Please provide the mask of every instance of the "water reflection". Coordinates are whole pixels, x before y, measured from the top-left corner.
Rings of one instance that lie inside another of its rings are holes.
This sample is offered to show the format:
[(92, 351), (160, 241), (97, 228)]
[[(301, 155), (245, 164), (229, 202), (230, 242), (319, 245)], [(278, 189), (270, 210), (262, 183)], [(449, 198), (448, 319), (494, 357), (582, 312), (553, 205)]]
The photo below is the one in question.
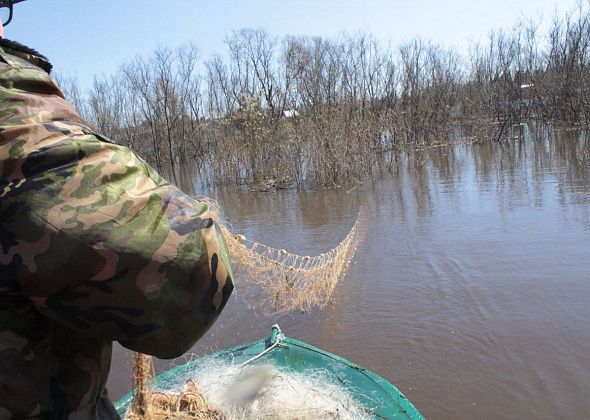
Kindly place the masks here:
[[(487, 194), (493, 194), (499, 211), (508, 212), (523, 206), (533, 206), (540, 207), (558, 205), (563, 207), (573, 204), (588, 205), (588, 187), (590, 180), (590, 139), (584, 131), (550, 131), (546, 129), (526, 129), (524, 137), (506, 142), (487, 142), (430, 148), (402, 152), (395, 170), (389, 173), (394, 182), (392, 187), (400, 211), (408, 210), (421, 217), (431, 214), (437, 206), (433, 199), (441, 193), (452, 195), (448, 198), (455, 207), (461, 206), (461, 200), (482, 198)], [(575, 209), (587, 215), (588, 206)], [(478, 197), (470, 196), (476, 193)]]

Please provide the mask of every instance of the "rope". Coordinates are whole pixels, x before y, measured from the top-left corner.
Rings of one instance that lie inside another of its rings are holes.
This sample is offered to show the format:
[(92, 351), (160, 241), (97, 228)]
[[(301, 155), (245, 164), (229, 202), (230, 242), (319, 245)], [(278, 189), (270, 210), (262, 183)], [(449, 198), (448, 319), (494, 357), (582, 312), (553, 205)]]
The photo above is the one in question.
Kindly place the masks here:
[(273, 329), (277, 329), (278, 330), (274, 343), (269, 347), (257, 355), (247, 360), (239, 365), (238, 364), (239, 369), (250, 363), (260, 358), (271, 351), (275, 348), (280, 345), (284, 336), (278, 324), (274, 324), (276, 325), (273, 325)]

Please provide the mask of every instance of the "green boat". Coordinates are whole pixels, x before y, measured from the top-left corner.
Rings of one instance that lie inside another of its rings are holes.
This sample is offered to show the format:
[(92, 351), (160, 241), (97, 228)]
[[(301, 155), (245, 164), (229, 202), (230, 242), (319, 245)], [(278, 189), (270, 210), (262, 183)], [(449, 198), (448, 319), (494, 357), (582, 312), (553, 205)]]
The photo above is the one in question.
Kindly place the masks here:
[[(200, 365), (213, 362), (228, 362), (241, 365), (272, 364), (280, 370), (301, 372), (323, 370), (334, 376), (336, 381), (348, 390), (354, 400), (361, 405), (369, 417), (381, 419), (420, 419), (424, 418), (409, 400), (393, 385), (382, 377), (343, 358), (300, 341), (285, 336), (276, 324), (269, 338), (223, 350), (176, 367), (154, 378), (154, 386), (162, 390), (166, 390), (178, 385), (178, 378), (189, 378), (191, 373)], [(134, 395), (130, 392), (115, 404), (119, 414), (123, 416)]]

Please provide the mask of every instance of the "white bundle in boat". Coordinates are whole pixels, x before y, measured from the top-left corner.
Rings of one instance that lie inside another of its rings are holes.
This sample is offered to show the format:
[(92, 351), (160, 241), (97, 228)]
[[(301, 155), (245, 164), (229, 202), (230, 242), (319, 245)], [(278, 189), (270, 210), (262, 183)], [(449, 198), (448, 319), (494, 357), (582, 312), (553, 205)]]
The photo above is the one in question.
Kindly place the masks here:
[(352, 397), (352, 393), (329, 372), (325, 370), (307, 370), (303, 373), (290, 370), (282, 370), (271, 364), (248, 366), (219, 362), (208, 362), (191, 372), (183, 371), (183, 377), (175, 378), (166, 385), (166, 389), (153, 388), (143, 417), (130, 412), (125, 418), (174, 419), (274, 419), (280, 420), (329, 419), (371, 419), (370, 411)]

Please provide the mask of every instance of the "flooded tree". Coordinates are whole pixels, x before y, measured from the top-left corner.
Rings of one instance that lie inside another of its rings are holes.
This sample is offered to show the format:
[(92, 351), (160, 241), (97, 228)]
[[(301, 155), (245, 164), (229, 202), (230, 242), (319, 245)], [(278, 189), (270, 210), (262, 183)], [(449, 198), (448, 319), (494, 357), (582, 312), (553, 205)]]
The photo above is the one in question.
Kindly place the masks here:
[(207, 170), (217, 184), (256, 185), (263, 189), (296, 186), (333, 186), (371, 176), (378, 168), (391, 166), (397, 149), (411, 145), (431, 145), (467, 137), (493, 141), (520, 130), (521, 123), (535, 121), (574, 126), (590, 125), (590, 6), (581, 2), (577, 9), (553, 20), (547, 33), (540, 33), (538, 22), (522, 21), (512, 28), (493, 31), (486, 40), (473, 45), (466, 56), (418, 38), (396, 48), (380, 43), (371, 34), (344, 35), (335, 39), (299, 36), (277, 37), (262, 29), (245, 29), (233, 32), (226, 39), (227, 53), (201, 61), (196, 47), (190, 44), (174, 50), (162, 46), (148, 56), (134, 58), (113, 75), (97, 77), (89, 91), (83, 95), (73, 79), (62, 80), (65, 92), (99, 131), (124, 142), (146, 156), (160, 170), (170, 169), (171, 178), (175, 181), (178, 162), (189, 158)]

